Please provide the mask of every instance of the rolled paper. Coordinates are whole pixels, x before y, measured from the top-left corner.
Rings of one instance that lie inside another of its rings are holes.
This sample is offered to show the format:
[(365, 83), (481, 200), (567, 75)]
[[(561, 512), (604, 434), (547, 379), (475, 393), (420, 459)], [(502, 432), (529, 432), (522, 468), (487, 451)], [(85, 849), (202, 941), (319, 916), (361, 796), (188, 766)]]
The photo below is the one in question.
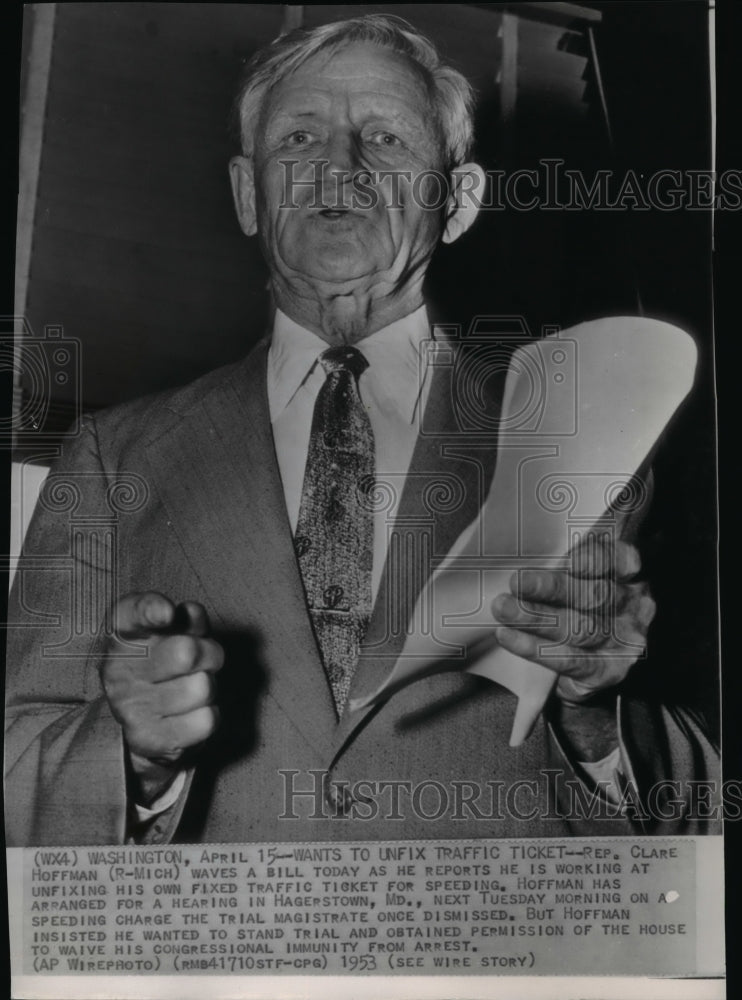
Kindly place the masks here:
[[(523, 569), (569, 568), (568, 551), (587, 534), (616, 539), (622, 519), (646, 500), (643, 485), (635, 476), (693, 384), (697, 354), (695, 343), (686, 332), (665, 322), (634, 317), (614, 317), (592, 321), (527, 344), (513, 353), (506, 379), (499, 429), (497, 464), (490, 491), (474, 523), (460, 537), (421, 592), (412, 620), (414, 624), (393, 670), (382, 685), (368, 697), (350, 701), (351, 712), (379, 703), (414, 681), (445, 670), (463, 670), (498, 682), (518, 698), (509, 745), (517, 746), (528, 737), (558, 678), (553, 670), (517, 656), (497, 645), (497, 625), (490, 608), (495, 596), (509, 591), (512, 574)], [(549, 656), (549, 641), (543, 640), (542, 659)]]

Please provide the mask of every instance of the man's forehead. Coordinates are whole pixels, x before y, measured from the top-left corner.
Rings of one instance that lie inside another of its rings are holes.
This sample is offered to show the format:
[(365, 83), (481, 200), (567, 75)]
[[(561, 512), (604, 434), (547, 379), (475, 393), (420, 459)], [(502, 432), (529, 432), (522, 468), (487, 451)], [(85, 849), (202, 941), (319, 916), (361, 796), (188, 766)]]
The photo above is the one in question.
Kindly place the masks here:
[(372, 102), (374, 98), (412, 107), (424, 114), (428, 111), (430, 96), (420, 69), (405, 55), (372, 43), (350, 43), (335, 49), (321, 51), (310, 57), (275, 86), (269, 93), (264, 111), (277, 112), (282, 106), (305, 105), (310, 108), (314, 100), (327, 101), (337, 94), (352, 96), (358, 100)]

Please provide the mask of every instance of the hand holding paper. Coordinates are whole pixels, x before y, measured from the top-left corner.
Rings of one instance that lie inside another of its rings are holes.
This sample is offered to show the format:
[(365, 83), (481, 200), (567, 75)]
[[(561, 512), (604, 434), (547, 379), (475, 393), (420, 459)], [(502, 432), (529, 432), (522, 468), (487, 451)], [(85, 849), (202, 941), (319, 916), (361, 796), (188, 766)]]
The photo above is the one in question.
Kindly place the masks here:
[[(443, 670), (466, 669), (504, 685), (519, 697), (510, 745), (525, 740), (558, 678), (555, 671), (516, 654), (514, 648), (549, 663), (549, 638), (534, 632), (517, 640), (507, 632), (499, 646), (492, 614), (492, 600), (509, 590), (513, 572), (569, 569), (568, 550), (587, 536), (617, 559), (632, 559), (615, 546), (617, 515), (641, 503), (642, 495), (634, 495), (633, 478), (692, 385), (697, 348), (688, 334), (666, 323), (638, 318), (609, 318), (588, 323), (529, 344), (514, 353), (507, 376), (500, 426), (496, 475), (479, 517), (461, 537), (421, 593), (413, 621), (431, 621), (430, 631), (409, 634), (398, 663), (383, 685), (369, 698), (351, 702), (351, 710), (375, 704), (420, 677)], [(642, 637), (628, 631), (605, 645), (600, 669), (615, 670), (616, 657), (626, 666), (641, 653)], [(546, 630), (555, 624), (539, 614), (531, 623)], [(639, 619), (652, 611), (648, 606), (628, 609)], [(585, 592), (580, 601), (570, 603), (576, 613), (585, 608)], [(451, 658), (441, 659), (441, 645), (451, 647)], [(524, 624), (529, 611), (513, 607)], [(632, 596), (639, 601), (644, 597), (638, 585)], [(617, 576), (631, 577), (629, 564)], [(552, 648), (555, 668), (561, 650)]]
[(587, 533), (569, 553), (568, 568), (564, 570), (529, 570), (513, 574), (510, 593), (500, 595), (492, 604), (494, 619), (501, 627), (496, 628), (496, 641), (503, 649), (556, 672), (558, 676), (556, 692), (561, 699), (573, 704), (588, 701), (596, 695), (619, 684), (645, 647), (648, 628), (654, 616), (655, 607), (647, 582), (637, 579), (641, 566), (639, 552), (626, 542), (611, 539), (612, 532), (594, 530)]

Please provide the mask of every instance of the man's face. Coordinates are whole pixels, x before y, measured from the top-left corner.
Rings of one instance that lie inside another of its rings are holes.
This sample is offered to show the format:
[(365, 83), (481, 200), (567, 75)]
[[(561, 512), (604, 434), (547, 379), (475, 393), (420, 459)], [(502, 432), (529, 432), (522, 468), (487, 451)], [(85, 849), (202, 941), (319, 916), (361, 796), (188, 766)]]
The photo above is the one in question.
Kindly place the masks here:
[[(254, 171), (257, 223), (263, 249), (271, 269), (289, 283), (300, 281), (366, 286), (373, 296), (377, 284), (383, 294), (408, 277), (411, 271), (423, 267), (440, 238), (443, 216), (442, 208), (425, 208), (421, 202), (433, 205), (440, 190), (435, 180), (421, 186), (413, 180), (425, 171), (442, 171), (442, 144), (435, 115), (424, 81), (407, 58), (369, 43), (355, 43), (335, 52), (318, 54), (277, 85), (264, 104), (256, 132)], [(399, 173), (365, 189), (367, 194), (353, 200), (353, 175)], [(326, 161), (325, 170), (311, 161)]]

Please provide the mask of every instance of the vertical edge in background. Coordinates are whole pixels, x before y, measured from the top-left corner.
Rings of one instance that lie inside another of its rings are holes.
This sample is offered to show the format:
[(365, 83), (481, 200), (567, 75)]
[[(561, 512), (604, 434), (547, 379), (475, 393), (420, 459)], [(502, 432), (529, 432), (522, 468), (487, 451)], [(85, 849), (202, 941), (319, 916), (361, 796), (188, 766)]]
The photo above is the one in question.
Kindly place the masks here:
[(25, 332), (23, 318), (26, 312), (29, 273), (46, 112), (57, 5), (53, 3), (38, 3), (24, 7), (24, 31), (30, 30), (31, 35), (28, 53), (28, 62), (22, 73), (25, 85), (21, 94), (20, 123), (18, 207), (16, 243), (14, 313), (17, 318), (14, 375), (14, 418), (20, 406), (21, 342)]
[[(714, 179), (714, 186), (717, 187), (716, 180), (716, 28), (715, 21), (716, 5), (715, 0), (708, 0), (709, 74), (710, 116), (710, 133), (711, 161), (710, 166)], [(713, 254), (715, 246), (715, 228), (716, 208), (713, 208), (711, 216), (711, 250)]]

